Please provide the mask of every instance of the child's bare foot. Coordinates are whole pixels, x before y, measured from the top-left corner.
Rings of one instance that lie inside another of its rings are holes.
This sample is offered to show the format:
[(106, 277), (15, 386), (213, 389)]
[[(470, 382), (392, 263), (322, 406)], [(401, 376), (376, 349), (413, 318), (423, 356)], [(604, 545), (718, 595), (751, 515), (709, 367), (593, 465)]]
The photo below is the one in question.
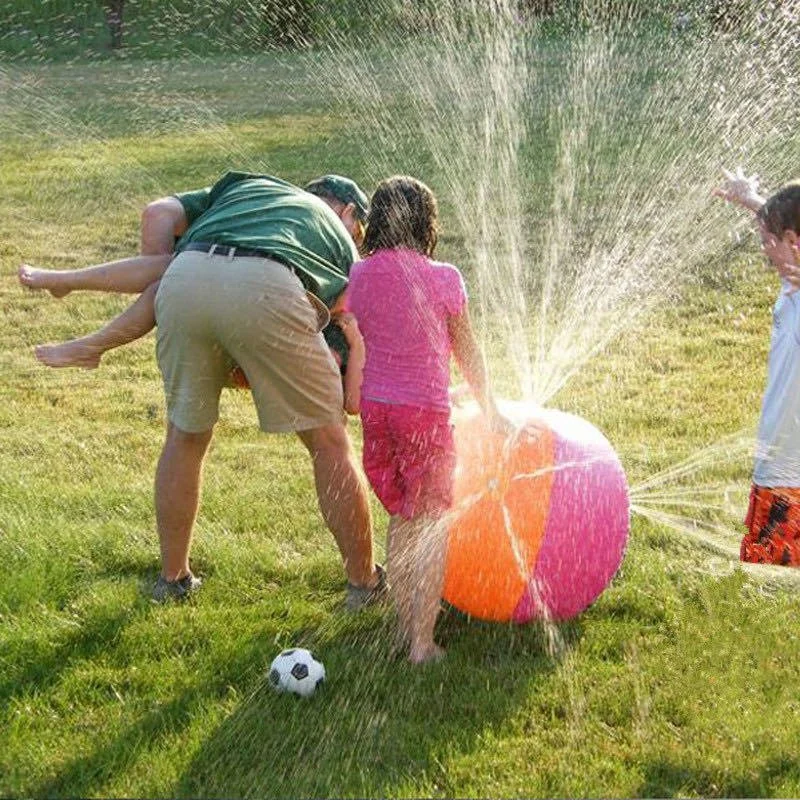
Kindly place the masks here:
[(35, 347), (35, 356), (42, 363), (50, 367), (78, 367), (88, 369), (94, 369), (98, 367), (103, 353), (95, 347), (88, 345), (80, 340), (75, 340), (56, 344), (40, 345)]
[(18, 278), (21, 284), (32, 290), (48, 290), (55, 298), (60, 298), (68, 294), (71, 290), (63, 285), (65, 274), (63, 271), (36, 268), (26, 264), (22, 264), (19, 268), (18, 273)]
[(433, 643), (427, 646), (412, 646), (409, 656), (409, 661), (414, 664), (434, 663), (443, 659), (445, 655), (445, 650), (437, 645)]

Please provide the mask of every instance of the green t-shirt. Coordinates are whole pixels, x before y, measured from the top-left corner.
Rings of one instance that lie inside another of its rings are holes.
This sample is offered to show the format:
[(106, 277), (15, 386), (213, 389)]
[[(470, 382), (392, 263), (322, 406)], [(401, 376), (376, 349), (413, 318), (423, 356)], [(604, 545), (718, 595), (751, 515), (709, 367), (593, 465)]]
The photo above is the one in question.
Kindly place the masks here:
[(274, 177), (229, 171), (214, 186), (195, 191), (176, 194), (187, 215), (189, 228), (176, 244), (175, 253), (180, 252), (190, 242), (208, 242), (262, 250), (274, 256), (276, 260), (292, 265), (302, 273), (306, 287), (330, 307), (346, 286), (350, 267), (358, 258), (356, 247), (338, 216), (323, 200), (293, 185)]

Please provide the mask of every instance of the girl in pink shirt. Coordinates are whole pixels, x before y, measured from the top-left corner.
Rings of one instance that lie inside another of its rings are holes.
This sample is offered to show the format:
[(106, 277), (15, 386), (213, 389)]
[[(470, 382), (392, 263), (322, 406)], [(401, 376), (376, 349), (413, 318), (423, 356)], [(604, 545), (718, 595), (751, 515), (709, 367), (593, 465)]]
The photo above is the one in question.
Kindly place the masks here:
[(364, 358), (351, 356), (350, 370), (364, 369), (359, 392), (345, 400), (349, 411), (360, 410), (364, 441), (364, 468), (371, 486), (391, 517), (387, 537), (387, 559), (391, 590), (397, 609), (401, 642), (409, 646), (409, 661), (420, 663), (439, 658), (444, 653), (434, 642), (433, 634), (442, 590), (446, 541), (444, 515), (451, 506), (455, 451), (450, 417), (449, 386), (451, 353), (455, 358), (484, 412), (491, 415), (493, 425), (506, 432), (510, 426), (499, 414), (488, 387), (485, 365), (471, 328), (463, 279), (457, 267), (431, 260), (437, 241), (438, 206), (430, 189), (415, 178), (398, 176), (381, 181), (372, 198), (365, 241), (366, 259), (352, 266), (347, 294), (347, 306), (352, 315), (345, 324), (359, 327), (365, 347)]

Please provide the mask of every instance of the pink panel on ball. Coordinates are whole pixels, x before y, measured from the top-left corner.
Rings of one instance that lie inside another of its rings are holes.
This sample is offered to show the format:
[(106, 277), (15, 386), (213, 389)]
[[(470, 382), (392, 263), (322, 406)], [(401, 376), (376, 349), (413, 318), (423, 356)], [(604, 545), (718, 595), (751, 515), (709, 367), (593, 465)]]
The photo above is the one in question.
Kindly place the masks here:
[(516, 607), (513, 618), (518, 623), (535, 618), (568, 619), (580, 613), (596, 599), (614, 576), (621, 562), (627, 542), (629, 526), (629, 506), (626, 477), (614, 450), (602, 434), (588, 422), (574, 415), (552, 410), (543, 410), (540, 417), (555, 433), (555, 474), (550, 497), (550, 511), (543, 540), (533, 572), (532, 580)]

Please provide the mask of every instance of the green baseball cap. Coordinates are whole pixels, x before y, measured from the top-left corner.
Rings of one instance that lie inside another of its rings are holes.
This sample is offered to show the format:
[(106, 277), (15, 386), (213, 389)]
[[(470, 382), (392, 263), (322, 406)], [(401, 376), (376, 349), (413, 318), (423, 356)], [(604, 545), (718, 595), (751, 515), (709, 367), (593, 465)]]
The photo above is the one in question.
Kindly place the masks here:
[(360, 221), (366, 221), (369, 209), (369, 202), (366, 195), (355, 182), (348, 178), (342, 176), (330, 174), (312, 180), (304, 187), (307, 192), (322, 197), (331, 197), (346, 204), (353, 203)]

